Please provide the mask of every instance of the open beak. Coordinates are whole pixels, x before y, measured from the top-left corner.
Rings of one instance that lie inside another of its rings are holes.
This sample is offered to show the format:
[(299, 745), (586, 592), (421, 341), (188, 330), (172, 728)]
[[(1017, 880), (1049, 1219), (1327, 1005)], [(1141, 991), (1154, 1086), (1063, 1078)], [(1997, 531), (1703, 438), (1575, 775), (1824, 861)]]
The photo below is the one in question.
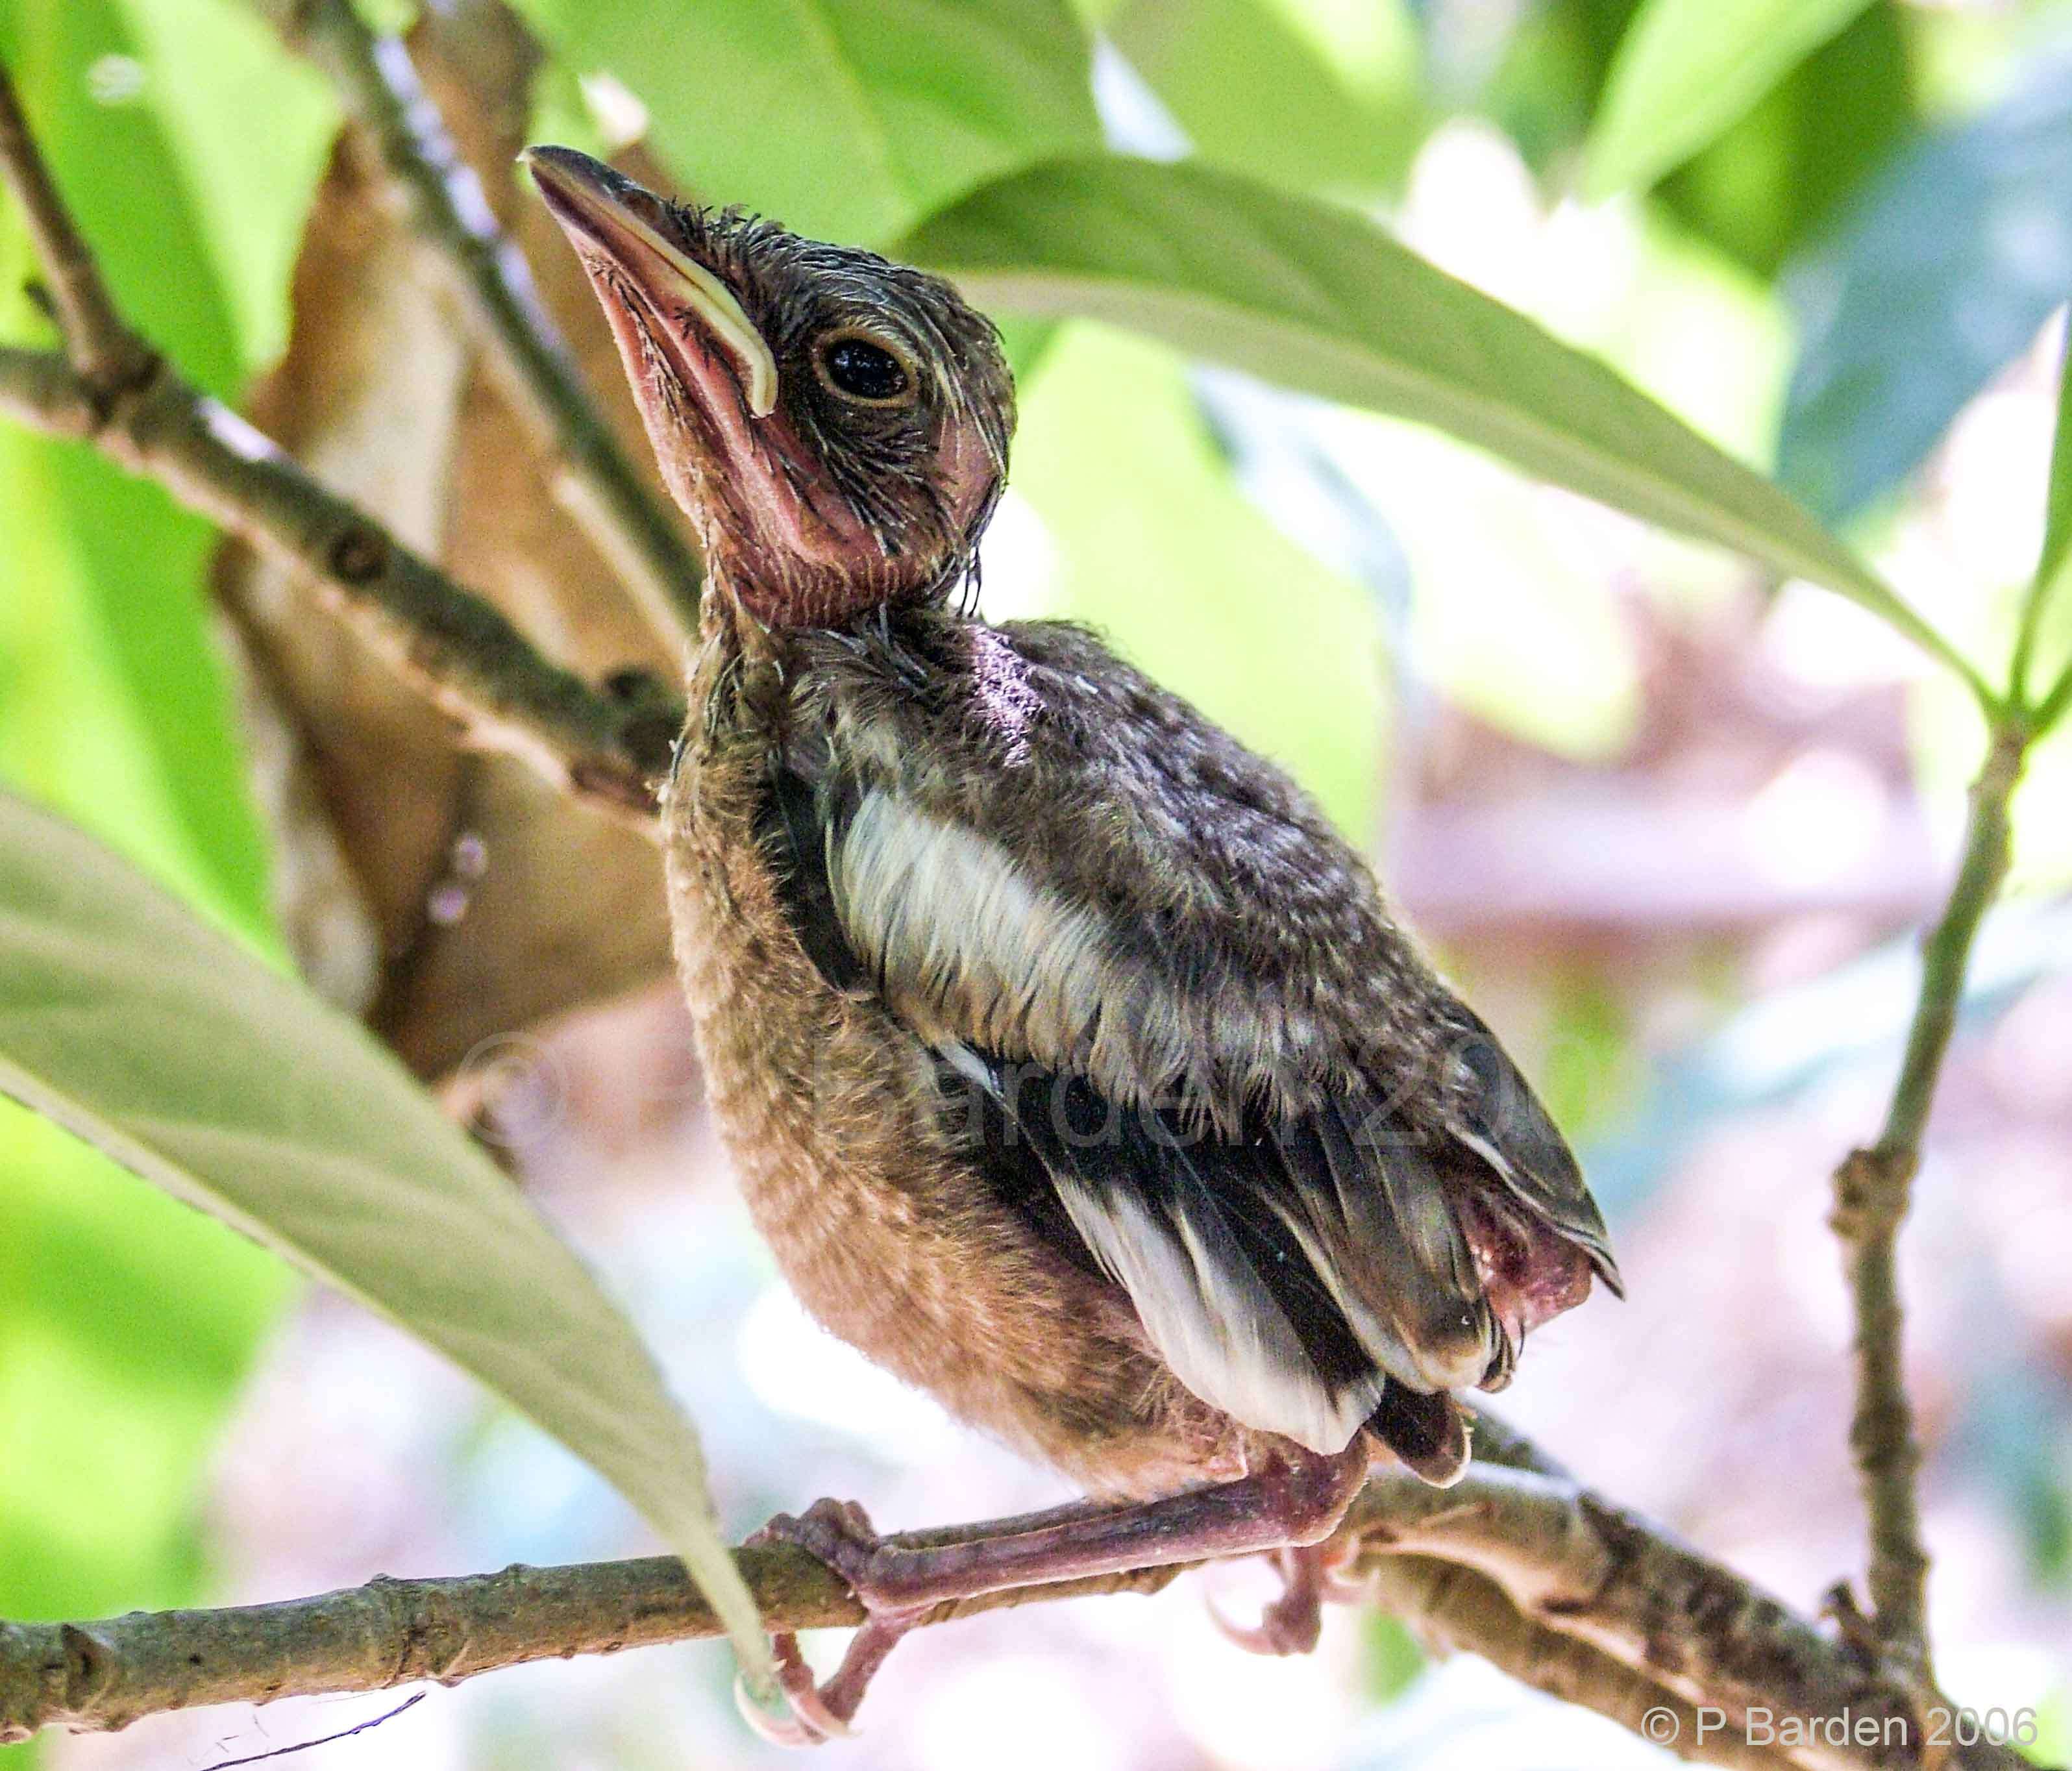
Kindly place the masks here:
[[(582, 259), (618, 334), (630, 374), (635, 372), (639, 351), (650, 344), (662, 350), (679, 378), (702, 395), (708, 411), (718, 415), (734, 405), (750, 418), (767, 417), (776, 405), (778, 374), (775, 357), (726, 281), (711, 265), (701, 261), (670, 208), (644, 188), (585, 154), (560, 146), (528, 148), (520, 158), (529, 169), (546, 204)], [(727, 374), (730, 389), (716, 381), (719, 370)]]

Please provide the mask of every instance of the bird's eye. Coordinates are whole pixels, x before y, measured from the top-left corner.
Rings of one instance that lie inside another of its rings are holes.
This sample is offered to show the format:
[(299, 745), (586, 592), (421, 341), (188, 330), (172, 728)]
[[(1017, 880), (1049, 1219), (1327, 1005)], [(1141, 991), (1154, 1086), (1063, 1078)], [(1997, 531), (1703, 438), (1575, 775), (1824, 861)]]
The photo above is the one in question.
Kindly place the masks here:
[(915, 377), (901, 358), (881, 343), (862, 334), (845, 331), (820, 341), (815, 352), (815, 362), (821, 379), (833, 391), (853, 401), (875, 405), (896, 405), (908, 402), (914, 394)]

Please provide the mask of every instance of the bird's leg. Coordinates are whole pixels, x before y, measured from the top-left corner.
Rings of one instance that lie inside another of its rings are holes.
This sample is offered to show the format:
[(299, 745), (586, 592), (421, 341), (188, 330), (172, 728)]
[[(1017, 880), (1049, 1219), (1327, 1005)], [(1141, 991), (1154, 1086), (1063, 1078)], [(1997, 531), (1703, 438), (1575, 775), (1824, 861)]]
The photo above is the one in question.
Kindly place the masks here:
[(983, 1525), (887, 1539), (878, 1535), (860, 1507), (823, 1500), (799, 1518), (779, 1514), (758, 1536), (805, 1548), (844, 1579), (869, 1613), (834, 1677), (815, 1691), (793, 1641), (779, 1638), (786, 1689), (803, 1726), (776, 1736), (796, 1743), (846, 1732), (870, 1679), (898, 1639), (939, 1604), (1010, 1588), (1201, 1559), (1317, 1545), (1335, 1529), (1366, 1477), (1371, 1453), (1363, 1438), (1334, 1457), (1297, 1451), (1242, 1478), (1145, 1503), (1081, 1502)]

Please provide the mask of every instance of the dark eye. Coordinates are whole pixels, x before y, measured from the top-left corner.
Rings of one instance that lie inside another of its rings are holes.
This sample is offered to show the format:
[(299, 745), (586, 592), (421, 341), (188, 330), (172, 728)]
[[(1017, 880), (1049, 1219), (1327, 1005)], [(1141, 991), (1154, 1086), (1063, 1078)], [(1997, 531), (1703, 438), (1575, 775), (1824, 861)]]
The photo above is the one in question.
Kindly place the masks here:
[(816, 361), (823, 380), (834, 391), (857, 401), (876, 405), (902, 404), (911, 395), (914, 378), (903, 362), (889, 349), (863, 335), (845, 332), (823, 341), (816, 351)]

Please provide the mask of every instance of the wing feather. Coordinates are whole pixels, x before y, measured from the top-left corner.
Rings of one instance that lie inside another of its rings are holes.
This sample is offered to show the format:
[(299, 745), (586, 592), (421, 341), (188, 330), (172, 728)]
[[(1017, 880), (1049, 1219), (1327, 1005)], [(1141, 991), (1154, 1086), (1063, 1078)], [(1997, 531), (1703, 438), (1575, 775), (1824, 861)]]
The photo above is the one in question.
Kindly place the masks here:
[(1503, 1185), (1598, 1258), (1603, 1231), (1558, 1135), (1518, 1079), (1536, 1120), (1503, 1103), (1484, 1059), (1464, 1059), (1465, 1123), (1438, 1150), (1393, 1118), (1350, 1062), (1338, 1086), (1297, 1111), (1266, 1111), (1245, 1099), (1171, 1101), (1170, 1075), (1118, 1070), (1112, 1053), (1145, 1050), (1145, 1025), (1167, 1017), (1175, 1048), (1186, 1040), (1185, 1013), (1155, 1002), (1161, 953), (1150, 931), (1126, 930), (1031, 870), (1007, 844), (884, 787), (812, 787), (779, 765), (767, 824), (808, 952), (836, 988), (874, 986), (889, 1011), (935, 1053), (943, 1076), (980, 1096), (973, 1153), (998, 1190), (1046, 1237), (1124, 1290), (1160, 1356), (1191, 1391), (1246, 1424), (1334, 1453), (1366, 1424), (1432, 1480), (1448, 1480), (1465, 1462), (1466, 1441), (1446, 1391), (1481, 1381), (1501, 1340), (1449, 1197), (1449, 1176), (1486, 1165)]

